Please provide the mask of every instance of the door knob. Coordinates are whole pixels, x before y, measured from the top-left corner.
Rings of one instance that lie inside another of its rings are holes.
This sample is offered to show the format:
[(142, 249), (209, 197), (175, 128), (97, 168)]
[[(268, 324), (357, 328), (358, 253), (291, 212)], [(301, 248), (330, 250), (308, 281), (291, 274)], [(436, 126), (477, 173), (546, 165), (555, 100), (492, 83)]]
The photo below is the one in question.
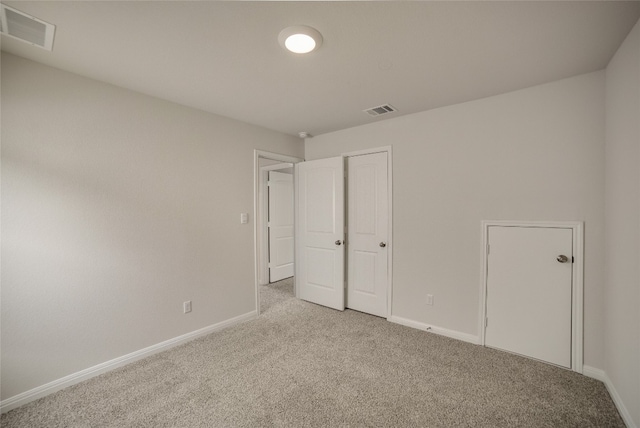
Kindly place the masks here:
[(560, 263), (565, 263), (569, 260), (567, 256), (563, 255), (559, 255), (556, 260)]
[(340, 246), (342, 242), (341, 241), (341, 240), (337, 240), (336, 239), (335, 244), (339, 246), (339, 244)]
[(384, 242), (380, 242), (379, 246), (383, 248), (386, 247), (386, 243)]

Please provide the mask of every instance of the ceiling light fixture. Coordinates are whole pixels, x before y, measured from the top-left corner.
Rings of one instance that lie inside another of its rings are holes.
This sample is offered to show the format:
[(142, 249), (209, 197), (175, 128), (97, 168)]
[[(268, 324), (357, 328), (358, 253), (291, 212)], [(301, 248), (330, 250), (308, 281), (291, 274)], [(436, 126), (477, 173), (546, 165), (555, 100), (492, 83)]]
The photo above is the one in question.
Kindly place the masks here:
[(278, 40), (282, 47), (294, 53), (301, 54), (308, 53), (319, 48), (321, 46), (323, 39), (321, 34), (313, 28), (302, 25), (298, 25), (285, 28), (279, 33)]

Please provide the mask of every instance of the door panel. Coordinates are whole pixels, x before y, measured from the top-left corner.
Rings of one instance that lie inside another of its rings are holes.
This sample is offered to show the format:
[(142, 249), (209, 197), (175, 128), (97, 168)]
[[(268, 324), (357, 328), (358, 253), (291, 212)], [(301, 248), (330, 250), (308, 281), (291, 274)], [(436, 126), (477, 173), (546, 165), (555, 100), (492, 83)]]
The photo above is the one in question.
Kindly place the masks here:
[(307, 247), (306, 251), (307, 271), (307, 284), (311, 287), (321, 287), (330, 290), (334, 289), (334, 282), (336, 274), (335, 250), (331, 249), (313, 248)]
[(347, 236), (348, 268), (347, 307), (360, 311), (383, 317), (387, 317), (388, 271), (388, 248), (379, 244), (387, 245), (388, 235), (388, 212), (387, 153), (376, 153), (347, 158), (348, 230)]
[(269, 219), (268, 223), (269, 241), (269, 283), (293, 276), (294, 272), (294, 216), (293, 193), (293, 175), (270, 170), (268, 184), (268, 207)]
[(344, 167), (343, 157), (296, 163), (296, 199), (298, 218), (296, 238), (296, 281), (300, 298), (312, 302), (340, 310), (344, 310)]
[[(534, 358), (568, 368), (571, 366), (572, 268), (571, 264), (573, 243), (572, 228), (532, 227), (512, 227), (492, 226), (488, 228), (487, 297), (487, 323), (485, 331), (485, 345)], [(567, 256), (568, 261), (562, 264), (556, 260), (559, 255)]]
[(353, 281), (348, 283), (348, 287), (353, 289), (353, 293), (363, 293), (375, 297), (376, 264), (378, 256), (377, 253), (361, 251), (351, 251), (351, 259), (350, 268), (355, 270), (351, 276)]

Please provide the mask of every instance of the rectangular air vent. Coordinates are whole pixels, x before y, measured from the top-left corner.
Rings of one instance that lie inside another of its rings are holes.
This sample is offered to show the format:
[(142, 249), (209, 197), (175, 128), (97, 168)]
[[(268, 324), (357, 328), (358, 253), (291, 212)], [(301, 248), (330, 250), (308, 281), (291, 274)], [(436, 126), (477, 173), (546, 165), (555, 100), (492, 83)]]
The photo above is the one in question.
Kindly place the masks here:
[(379, 106), (375, 107), (364, 110), (363, 111), (373, 117), (397, 111), (394, 107), (389, 104)]
[(55, 26), (51, 24), (0, 3), (0, 32), (4, 35), (50, 51), (52, 50), (55, 30)]

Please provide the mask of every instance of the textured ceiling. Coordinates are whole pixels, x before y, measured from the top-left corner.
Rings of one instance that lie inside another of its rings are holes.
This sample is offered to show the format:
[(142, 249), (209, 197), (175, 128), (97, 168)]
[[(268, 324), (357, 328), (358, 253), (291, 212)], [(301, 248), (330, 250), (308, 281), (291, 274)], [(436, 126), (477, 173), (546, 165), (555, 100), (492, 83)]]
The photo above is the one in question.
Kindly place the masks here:
[[(2, 50), (75, 73), (171, 101), (294, 135), (303, 130), (316, 135), (388, 118), (481, 98), (604, 68), (640, 16), (640, 2), (597, 1), (397, 2), (252, 2), (126, 1), (42, 2), (10, 1), (6, 4), (57, 25), (53, 53), (2, 37)], [(323, 33), (324, 43), (318, 51), (302, 56), (283, 51), (276, 38), (283, 28), (298, 24), (310, 25)], [(399, 112), (374, 119), (361, 110), (386, 103), (392, 104)]]

